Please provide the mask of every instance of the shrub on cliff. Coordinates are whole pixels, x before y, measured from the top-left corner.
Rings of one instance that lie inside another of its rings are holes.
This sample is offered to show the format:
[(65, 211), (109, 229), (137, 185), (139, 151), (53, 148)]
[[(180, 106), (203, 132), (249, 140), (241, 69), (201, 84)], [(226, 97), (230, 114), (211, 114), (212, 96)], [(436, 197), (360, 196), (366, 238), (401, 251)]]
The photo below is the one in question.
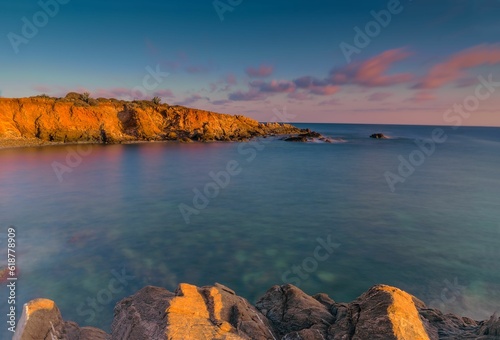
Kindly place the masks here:
[(88, 103), (89, 103), (90, 98), (91, 100), (90, 93), (88, 92), (83, 92), (85, 93), (81, 94), (80, 99), (85, 102)]
[(154, 96), (151, 101), (153, 104), (157, 105), (161, 104), (161, 98), (157, 96)]
[(72, 101), (79, 100), (81, 99), (81, 94), (80, 94), (76, 92), (69, 92), (65, 97), (65, 99)]

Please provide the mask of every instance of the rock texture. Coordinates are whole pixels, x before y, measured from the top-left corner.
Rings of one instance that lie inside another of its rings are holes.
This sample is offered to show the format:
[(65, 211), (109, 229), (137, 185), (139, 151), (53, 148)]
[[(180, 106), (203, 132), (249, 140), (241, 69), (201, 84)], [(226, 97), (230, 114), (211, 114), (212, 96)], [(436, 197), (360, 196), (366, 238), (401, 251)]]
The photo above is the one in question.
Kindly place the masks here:
[(203, 339), (308, 340), (324, 339), (339, 340), (370, 340), (375, 339), (394, 340), (475, 339), (500, 339), (500, 318), (493, 316), (488, 321), (478, 321), (443, 313), (438, 310), (427, 308), (424, 303), (413, 296), (395, 287), (379, 285), (373, 287), (351, 303), (338, 303), (324, 294), (309, 296), (293, 285), (274, 286), (253, 306), (246, 300), (237, 296), (231, 289), (219, 284), (200, 288), (187, 284), (181, 284), (173, 294), (166, 289), (149, 286), (142, 289), (132, 296), (122, 300), (116, 305), (111, 335), (94, 328), (80, 327), (74, 323), (64, 321), (53, 301), (42, 299), (34, 300), (25, 305), (14, 339), (50, 339), (54, 338), (73, 340), (101, 339), (134, 340), (162, 339), (177, 340)]
[(303, 131), (288, 124), (268, 123), (261, 123), (243, 116), (235, 116), (177, 106), (170, 106), (166, 104), (155, 104), (150, 101), (135, 101), (131, 102), (100, 98), (95, 100), (76, 93), (70, 93), (64, 98), (54, 98), (43, 96), (16, 99), (0, 98), (0, 145), (6, 146), (21, 145), (36, 145), (50, 143), (71, 143), (75, 142), (114, 143), (138, 141), (164, 140), (197, 141), (218, 141), (243, 140), (258, 136), (301, 133)]
[(18, 323), (16, 331), (12, 340), (45, 340), (60, 339), (103, 340), (108, 338), (108, 335), (103, 331), (96, 328), (88, 327), (79, 327), (75, 322), (66, 322), (62, 319), (60, 311), (53, 301), (46, 299), (37, 299), (31, 301), (24, 305), (23, 309), (23, 313)]

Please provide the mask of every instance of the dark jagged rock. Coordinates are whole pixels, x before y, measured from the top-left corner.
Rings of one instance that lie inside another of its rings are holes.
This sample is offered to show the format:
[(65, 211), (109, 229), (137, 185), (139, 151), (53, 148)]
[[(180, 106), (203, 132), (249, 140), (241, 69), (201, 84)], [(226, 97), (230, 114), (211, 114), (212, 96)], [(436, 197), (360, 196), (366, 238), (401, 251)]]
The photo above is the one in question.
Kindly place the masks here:
[(294, 136), (288, 137), (282, 140), (289, 142), (307, 142), (307, 138), (304, 136), (298, 135), (300, 136)]
[(382, 133), (375, 133), (371, 135), (370, 138), (379, 139), (387, 139), (389, 138)]
[(245, 299), (237, 296), (231, 289), (219, 284), (200, 288), (187, 284), (180, 284), (174, 294), (163, 288), (149, 286), (142, 289), (135, 294), (118, 302), (116, 306), (111, 335), (95, 328), (79, 327), (76, 323), (63, 321), (54, 301), (42, 299), (32, 301), (25, 305), (14, 339), (49, 339), (54, 338), (72, 340), (100, 339), (135, 340), (151, 339), (156, 340), (226, 339), (231, 340), (268, 340), (272, 339), (303, 340), (329, 339), (334, 340), (409, 340), (470, 339), (489, 340), (500, 339), (500, 319), (495, 315), (485, 321), (475, 321), (471, 319), (443, 313), (438, 310), (429, 308), (415, 297), (397, 288), (384, 285), (374, 286), (351, 303), (337, 303), (325, 294), (318, 294), (311, 297), (292, 285), (274, 286), (253, 306)]
[(283, 138), (284, 141), (291, 142), (307, 142), (312, 141), (316, 139), (322, 141), (326, 143), (331, 143), (331, 140), (323, 136), (319, 133), (314, 131), (312, 131), (309, 129), (305, 129), (300, 134), (287, 137)]

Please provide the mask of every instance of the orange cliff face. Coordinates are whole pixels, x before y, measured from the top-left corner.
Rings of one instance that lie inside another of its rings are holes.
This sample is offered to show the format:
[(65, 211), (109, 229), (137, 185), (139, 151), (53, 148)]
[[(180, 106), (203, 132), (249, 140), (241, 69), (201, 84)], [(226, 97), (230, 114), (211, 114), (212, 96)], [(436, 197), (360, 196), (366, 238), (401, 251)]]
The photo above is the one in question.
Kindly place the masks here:
[(230, 115), (164, 104), (155, 104), (149, 101), (136, 101), (130, 102), (104, 98), (83, 100), (81, 95), (70, 93), (64, 98), (53, 98), (42, 96), (16, 99), (0, 98), (0, 140), (16, 139), (37, 140), (44, 142), (84, 142), (107, 143), (148, 140), (194, 140), (207, 141), (218, 140), (239, 140), (271, 134), (289, 134), (301, 132), (298, 128), (285, 124), (263, 124), (247, 117)]

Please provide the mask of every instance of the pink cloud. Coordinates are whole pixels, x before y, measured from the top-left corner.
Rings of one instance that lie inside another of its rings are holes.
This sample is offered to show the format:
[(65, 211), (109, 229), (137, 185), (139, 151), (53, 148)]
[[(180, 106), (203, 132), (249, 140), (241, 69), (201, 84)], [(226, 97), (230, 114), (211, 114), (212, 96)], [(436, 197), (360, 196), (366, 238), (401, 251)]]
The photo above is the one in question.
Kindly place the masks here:
[(209, 67), (204, 66), (200, 65), (190, 65), (192, 66), (187, 66), (185, 69), (187, 73), (194, 74), (206, 73), (209, 71)]
[(250, 87), (257, 88), (260, 92), (281, 93), (291, 93), (295, 91), (296, 87), (295, 83), (290, 81), (282, 80), (273, 80), (270, 82), (265, 82), (260, 80), (258, 81), (254, 81), (250, 82)]
[(311, 76), (305, 76), (294, 80), (295, 85), (299, 88), (302, 88), (309, 89), (315, 86), (321, 86), (328, 85), (329, 81), (327, 80), (320, 80)]
[(354, 62), (345, 67), (335, 70), (330, 73), (330, 81), (334, 84), (350, 84), (368, 87), (376, 87), (389, 86), (408, 82), (414, 77), (408, 73), (402, 73), (391, 75), (387, 74), (388, 69), (395, 63), (406, 59), (411, 54), (403, 49), (392, 49), (384, 52), (374, 57), (362, 62)]
[(465, 50), (453, 55), (443, 62), (432, 67), (428, 74), (414, 87), (416, 88), (431, 89), (440, 87), (458, 80), (462, 77), (467, 75), (466, 70), (483, 65), (491, 65), (500, 64), (500, 44), (482, 44)]
[(98, 89), (94, 91), (90, 91), (92, 96), (97, 98), (101, 97), (106, 98), (112, 98), (128, 100), (133, 99), (146, 100), (150, 99), (155, 96), (167, 98), (174, 98), (175, 96), (171, 90), (165, 89), (161, 89), (150, 93), (146, 93), (146, 91), (135, 91), (131, 89), (125, 88), (110, 88), (106, 89)]
[(246, 69), (246, 72), (248, 76), (253, 77), (266, 77), (270, 76), (273, 72), (274, 68), (272, 66), (266, 65), (262, 65), (257, 68), (250, 67)]
[(167, 98), (175, 98), (175, 96), (172, 91), (167, 89), (162, 89), (164, 90), (160, 90), (153, 92), (153, 96), (155, 96)]
[(51, 92), (51, 88), (49, 86), (43, 85), (37, 85), (33, 87), (34, 90), (40, 93), (49, 93)]
[(372, 94), (367, 98), (370, 101), (382, 101), (388, 98), (393, 95), (391, 93), (383, 92), (376, 92)]
[(339, 91), (340, 87), (339, 86), (331, 85), (326, 85), (324, 86), (315, 86), (311, 87), (310, 92), (310, 93), (318, 95), (332, 95)]
[(422, 91), (415, 93), (414, 96), (408, 99), (409, 101), (418, 102), (424, 102), (431, 101), (437, 99), (435, 95), (432, 92), (428, 91)]
[(235, 75), (234, 74), (230, 74), (226, 76), (225, 80), (228, 85), (236, 85), (237, 83), (237, 79)]
[(217, 85), (214, 83), (210, 83), (209, 86), (209, 92), (212, 93), (216, 91), (217, 89)]
[(286, 96), (289, 98), (303, 101), (304, 100), (309, 100), (313, 98), (307, 93), (305, 92), (299, 92), (295, 91), (297, 92), (290, 93)]
[[(134, 93), (131, 89), (123, 88), (111, 88), (107, 89), (98, 89), (92, 92), (92, 96), (97, 97), (110, 98), (125, 99), (129, 99), (134, 97)], [(142, 98), (136, 98), (139, 99), (143, 99), (144, 95), (141, 93), (137, 92), (136, 94), (140, 96)]]
[(185, 106), (190, 105), (198, 101), (203, 99), (207, 100), (209, 99), (198, 94), (194, 94), (186, 98), (182, 101), (177, 104)]
[(266, 99), (267, 96), (256, 89), (251, 89), (251, 90), (247, 92), (237, 91), (229, 94), (228, 98), (230, 99), (228, 100), (241, 101), (245, 101), (262, 100)]
[(216, 100), (211, 102), (213, 105), (226, 105), (232, 102), (229, 100)]
[(321, 106), (328, 106), (339, 105), (340, 103), (341, 102), (337, 99), (331, 99), (329, 100), (320, 102), (318, 105)]
[[(352, 63), (344, 67), (331, 71), (327, 78), (321, 79), (311, 76), (306, 76), (298, 78), (292, 81), (284, 80), (274, 80), (270, 81), (254, 80), (249, 82), (250, 90), (247, 92), (240, 91), (231, 93), (228, 98), (231, 100), (261, 100), (272, 94), (284, 93), (288, 93), (288, 98), (301, 100), (308, 98), (306, 93), (314, 95), (327, 96), (335, 94), (341, 89), (341, 85), (355, 85), (362, 88), (381, 87), (394, 85), (408, 82), (413, 79), (413, 75), (408, 73), (388, 74), (390, 67), (395, 63), (407, 59), (410, 53), (402, 49), (395, 49), (386, 51), (370, 59), (364, 61)], [(265, 69), (261, 66), (260, 70), (252, 69), (251, 71), (247, 70), (248, 75), (266, 75), (271, 74), (273, 68)], [(381, 94), (371, 96), (371, 100), (381, 99)], [(296, 92), (302, 90), (300, 93)]]

